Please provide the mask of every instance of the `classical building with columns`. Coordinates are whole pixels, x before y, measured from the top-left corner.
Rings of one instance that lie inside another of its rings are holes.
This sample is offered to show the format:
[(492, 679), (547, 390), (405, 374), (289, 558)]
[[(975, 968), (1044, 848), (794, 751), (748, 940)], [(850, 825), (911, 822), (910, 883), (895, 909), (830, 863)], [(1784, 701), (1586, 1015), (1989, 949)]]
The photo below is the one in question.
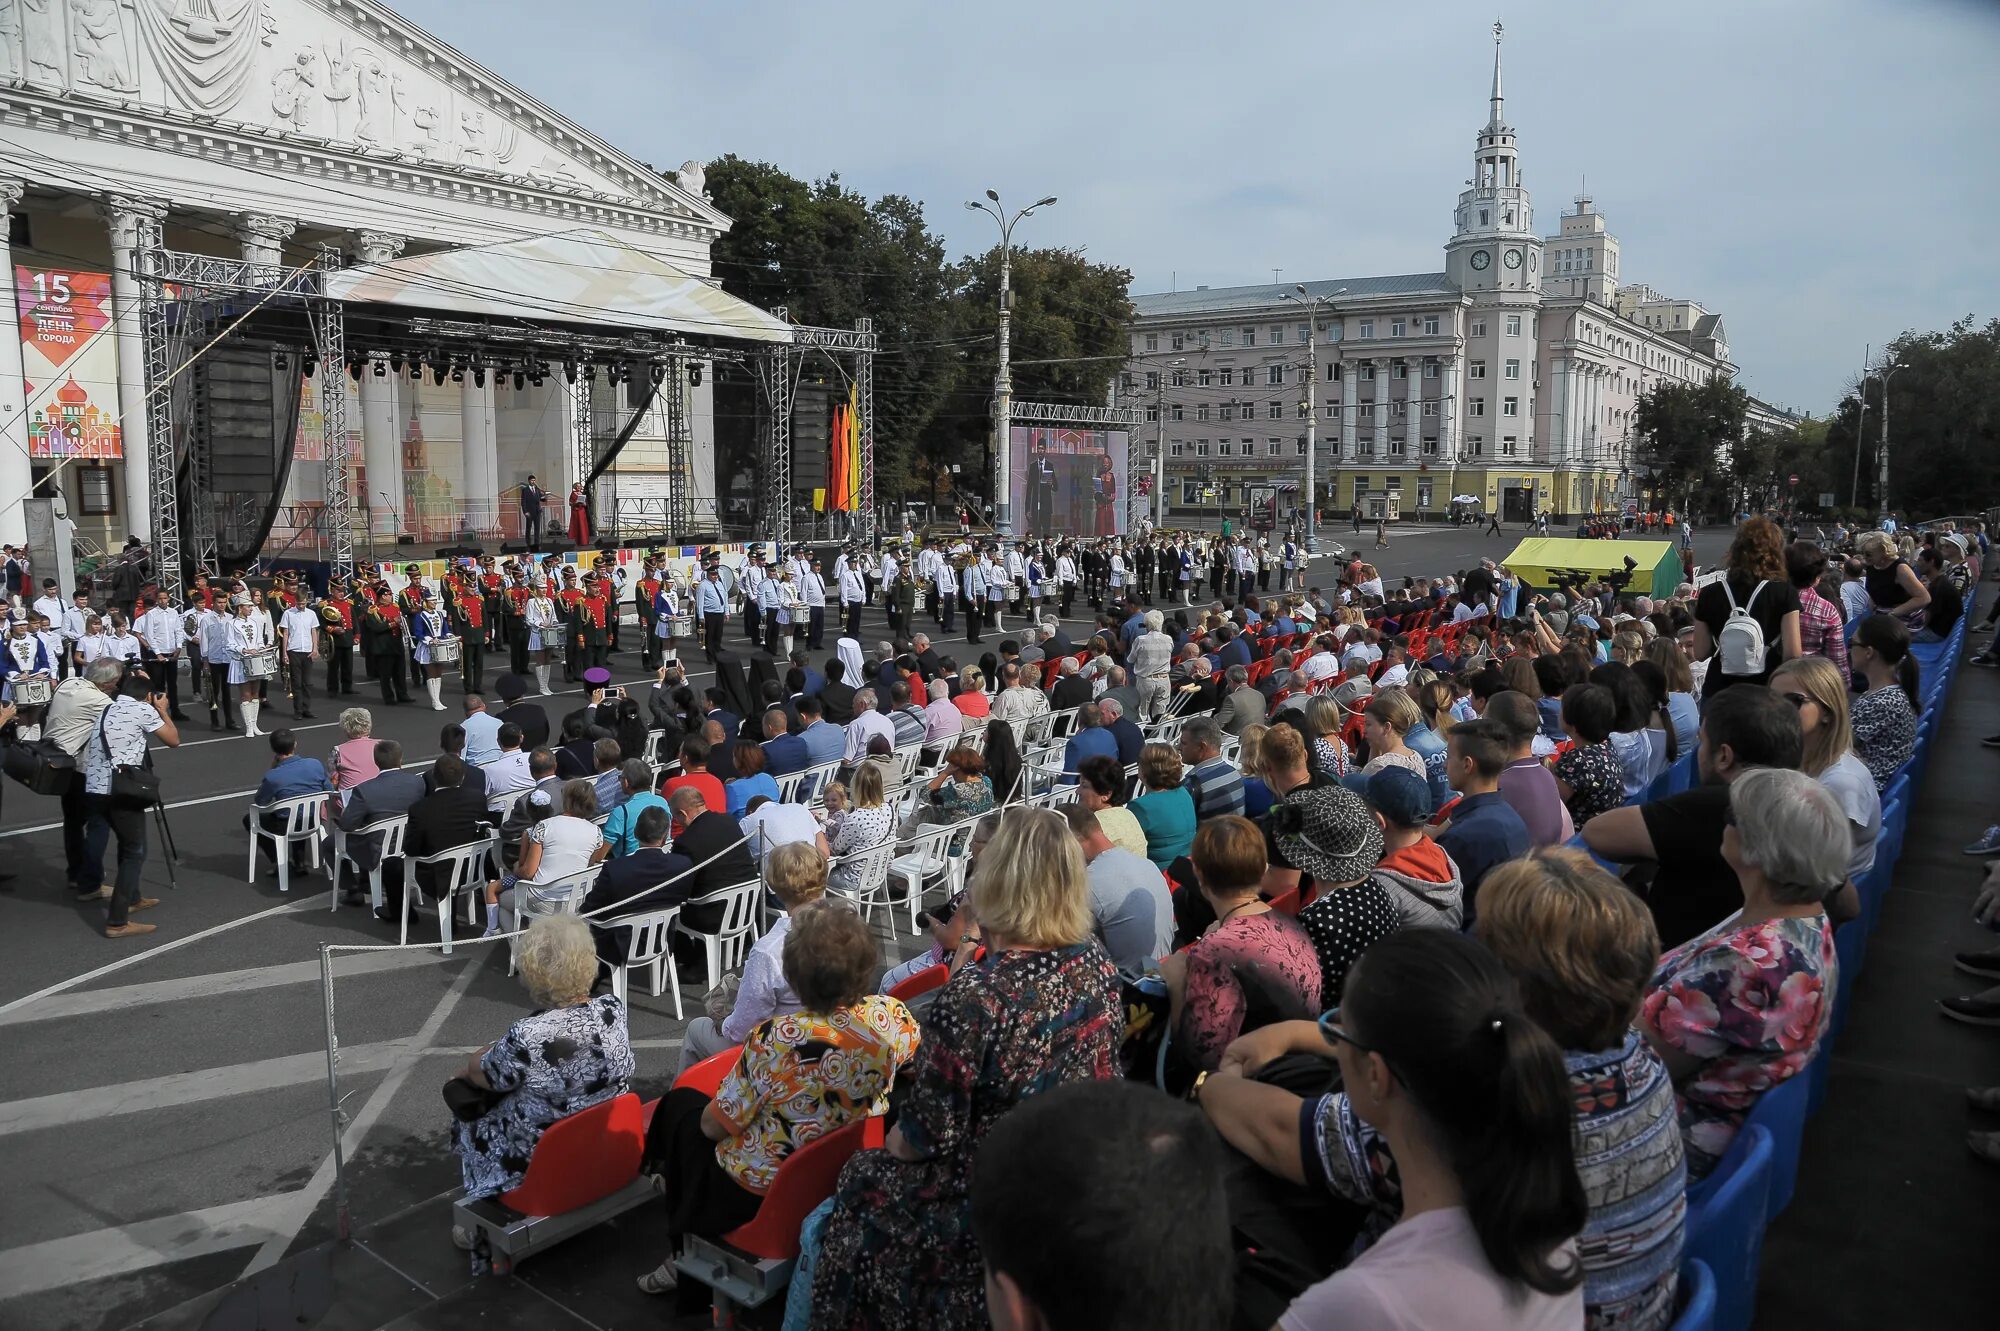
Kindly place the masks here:
[[(711, 244), (729, 223), (701, 194), (698, 168), (673, 181), (597, 138), (372, 0), (0, 0), (0, 189), (9, 219), (6, 260), (17, 293), (0, 318), (0, 540), (23, 539), (22, 496), (60, 493), (82, 535), (107, 548), (149, 533), (147, 370), (134, 253), (147, 246), (248, 260), (280, 273), (312, 262), (330, 247), (359, 265), (574, 232), (641, 253), (691, 279), (708, 279)], [(579, 470), (570, 390), (560, 376), (530, 384), (494, 372), (434, 382), (363, 365), (357, 378), (324, 372), (305, 384), (295, 459), (320, 457), (315, 394), (337, 382), (348, 396), (355, 526), (380, 538), (494, 526), (529, 472), (559, 501)], [(627, 441), (616, 467), (620, 495), (654, 493), (669, 459), (664, 420), (647, 418)], [(707, 383), (688, 390), (687, 491), (713, 517), (712, 414)], [(305, 508), (325, 499), (322, 468), (292, 467), (284, 499)]]
[(1162, 446), (1166, 523), (1243, 510), (1258, 490), (1296, 497), (1303, 487), (1310, 430), (1321, 508), (1394, 519), (1444, 512), (1462, 495), (1514, 522), (1545, 511), (1561, 519), (1613, 510), (1634, 497), (1632, 415), (1638, 396), (1660, 381), (1693, 382), (1735, 373), (1719, 318), (1693, 302), (1668, 300), (1647, 288), (1620, 288), (1618, 242), (1588, 196), (1579, 196), (1552, 237), (1537, 232), (1514, 129), (1505, 120), (1497, 33), (1488, 121), (1478, 131), (1472, 175), (1457, 201), (1443, 271), (1210, 289), (1136, 296), (1130, 362), (1120, 384), (1126, 400), (1145, 407), (1151, 423), (1135, 431), (1135, 448)]

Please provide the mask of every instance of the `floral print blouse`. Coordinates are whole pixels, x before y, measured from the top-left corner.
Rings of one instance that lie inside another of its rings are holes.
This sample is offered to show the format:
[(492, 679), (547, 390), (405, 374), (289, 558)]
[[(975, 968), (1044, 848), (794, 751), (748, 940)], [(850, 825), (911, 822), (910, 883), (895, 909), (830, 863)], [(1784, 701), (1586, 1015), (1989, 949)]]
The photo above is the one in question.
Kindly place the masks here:
[(536, 1012), (519, 1020), (479, 1060), (487, 1083), (504, 1096), (479, 1120), (454, 1124), (467, 1200), (498, 1194), (519, 1186), (540, 1135), (557, 1120), (626, 1092), (634, 1067), (624, 1004), (612, 995), (602, 995), (578, 1005)]
[(1704, 1061), (1676, 1090), (1690, 1179), (1703, 1178), (1722, 1157), (1759, 1095), (1807, 1068), (1830, 1021), (1837, 977), (1834, 931), (1823, 912), (1741, 926), (1734, 917), (1664, 954), (1641, 1005), (1641, 1020), (1660, 1043)]
[(1622, 806), (1626, 800), (1622, 765), (1608, 742), (1594, 744), (1579, 744), (1557, 758), (1552, 767), (1553, 775), (1571, 788), (1566, 802), (1575, 826), (1580, 829), (1591, 818)]

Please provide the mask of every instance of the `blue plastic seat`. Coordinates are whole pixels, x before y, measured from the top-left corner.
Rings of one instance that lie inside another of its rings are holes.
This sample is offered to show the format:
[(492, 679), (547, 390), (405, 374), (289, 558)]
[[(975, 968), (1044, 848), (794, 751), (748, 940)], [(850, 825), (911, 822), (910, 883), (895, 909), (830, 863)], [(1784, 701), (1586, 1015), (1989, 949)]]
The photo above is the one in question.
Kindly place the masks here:
[(1759, 1124), (1747, 1125), (1713, 1174), (1689, 1194), (1683, 1268), (1702, 1263), (1712, 1274), (1715, 1310), (1709, 1323), (1717, 1331), (1748, 1331), (1753, 1317), (1774, 1154), (1770, 1133)]
[(1682, 1263), (1679, 1278), (1680, 1311), (1668, 1331), (1713, 1331), (1717, 1309), (1717, 1294), (1715, 1278), (1709, 1266), (1701, 1260), (1689, 1260)]

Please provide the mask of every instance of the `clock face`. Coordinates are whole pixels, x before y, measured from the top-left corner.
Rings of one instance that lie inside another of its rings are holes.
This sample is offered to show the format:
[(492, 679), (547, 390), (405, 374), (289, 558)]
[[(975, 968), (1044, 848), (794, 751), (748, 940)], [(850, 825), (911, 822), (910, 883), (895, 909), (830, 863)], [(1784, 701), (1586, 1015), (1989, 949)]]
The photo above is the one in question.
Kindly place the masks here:
[(1471, 264), (1474, 269), (1483, 271), (1489, 267), (1491, 260), (1491, 253), (1485, 249), (1479, 249), (1472, 253), (1470, 259)]
[(1509, 269), (1518, 269), (1522, 262), (1522, 255), (1519, 249), (1510, 249), (1504, 252), (1504, 262)]
[(1528, 256), (1530, 269), (1533, 270), (1538, 267), (1538, 252), (1530, 251)]

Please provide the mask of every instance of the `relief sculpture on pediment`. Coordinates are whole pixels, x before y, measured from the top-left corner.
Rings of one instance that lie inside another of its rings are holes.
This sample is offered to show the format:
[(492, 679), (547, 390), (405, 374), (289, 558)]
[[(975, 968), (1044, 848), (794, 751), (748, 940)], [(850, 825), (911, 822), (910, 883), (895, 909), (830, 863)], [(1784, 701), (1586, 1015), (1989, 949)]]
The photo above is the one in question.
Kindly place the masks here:
[(75, 57), (75, 81), (118, 93), (139, 92), (135, 44), (137, 35), (128, 8), (131, 0), (69, 0), (70, 33)]
[(66, 86), (67, 46), (63, 38), (63, 11), (58, 0), (21, 0), (25, 55), (29, 79)]

